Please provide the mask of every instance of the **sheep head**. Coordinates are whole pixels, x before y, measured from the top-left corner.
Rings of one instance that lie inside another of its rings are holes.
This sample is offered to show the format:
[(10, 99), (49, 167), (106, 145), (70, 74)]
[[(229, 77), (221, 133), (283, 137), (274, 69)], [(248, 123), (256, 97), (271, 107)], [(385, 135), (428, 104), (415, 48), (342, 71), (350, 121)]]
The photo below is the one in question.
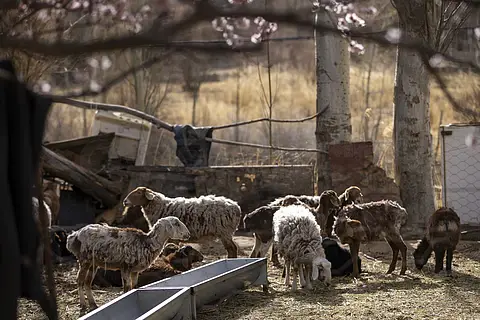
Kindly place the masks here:
[(279, 206), (262, 206), (249, 213), (244, 216), (243, 221), (245, 231), (254, 230), (271, 230), (273, 223), (273, 216), (276, 211), (281, 208)]
[(347, 243), (349, 244), (355, 242), (353, 241), (358, 241), (362, 242), (367, 240), (367, 235), (364, 227), (360, 221), (351, 219), (343, 214), (339, 214), (339, 216), (335, 218), (334, 227), (334, 231), (335, 235), (339, 238), (342, 243)]
[(326, 230), (326, 226), (328, 217), (332, 214), (335, 216), (340, 208), (340, 201), (337, 194), (334, 190), (326, 190), (321, 193), (320, 198), (320, 202), (318, 206), (315, 210), (315, 214), (322, 231)]
[(168, 259), (172, 267), (177, 270), (182, 271), (186, 271), (191, 269), (193, 263), (203, 261), (203, 256), (200, 252), (189, 245), (180, 248), (173, 253), (169, 255)]
[(190, 232), (183, 222), (181, 222), (177, 217), (171, 216), (167, 216), (169, 217), (160, 218), (155, 224), (152, 229), (149, 233), (150, 234), (154, 232), (160, 234), (163, 236), (167, 236), (167, 238), (175, 239), (180, 240), (188, 240), (190, 237)]
[(182, 247), (178, 250), (179, 254), (180, 254), (188, 258), (190, 264), (203, 261), (204, 257), (202, 253), (191, 246), (189, 245), (187, 245)]
[(316, 209), (317, 212), (322, 212), (325, 214), (336, 213), (340, 207), (341, 206), (339, 198), (337, 193), (333, 190), (326, 190), (321, 193), (320, 198), (320, 203), (319, 205)]
[(173, 243), (166, 243), (160, 255), (163, 256), (167, 256), (179, 250), (180, 248), (177, 244)]
[(344, 193), (345, 195), (345, 199), (346, 203), (351, 204), (351, 203), (358, 204), (363, 203), (363, 195), (360, 188), (356, 186), (350, 186), (350, 187), (346, 189)]
[(151, 201), (155, 198), (156, 194), (154, 191), (146, 187), (137, 187), (128, 194), (123, 201), (123, 204), (125, 207), (130, 206), (140, 206), (144, 207)]
[(414, 251), (413, 254), (415, 265), (418, 270), (421, 270), (427, 262), (432, 252), (432, 249), (426, 237), (424, 237), (420, 242), (417, 247)]
[(318, 256), (313, 259), (312, 264), (312, 280), (322, 279), (327, 286), (331, 284), (331, 278), (332, 280), (331, 271), (331, 262), (329, 261), (325, 258), (321, 256)]

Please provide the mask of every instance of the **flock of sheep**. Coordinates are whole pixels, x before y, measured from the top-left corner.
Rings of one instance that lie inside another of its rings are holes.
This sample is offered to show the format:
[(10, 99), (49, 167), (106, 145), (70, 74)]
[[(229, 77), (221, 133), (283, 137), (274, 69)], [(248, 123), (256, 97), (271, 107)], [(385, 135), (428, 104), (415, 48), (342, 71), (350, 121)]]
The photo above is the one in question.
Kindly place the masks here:
[[(196, 242), (202, 239), (220, 239), (229, 258), (237, 258), (238, 248), (232, 237), (241, 222), (242, 212), (237, 202), (222, 196), (207, 195), (194, 198), (175, 197), (171, 198), (145, 187), (136, 187), (123, 200), (124, 211), (120, 221), (113, 227), (104, 223), (90, 224), (66, 236), (66, 249), (74, 255), (79, 265), (77, 281), (81, 309), (87, 308), (85, 294), (90, 308), (97, 308), (92, 292), (92, 282), (101, 285), (121, 285), (124, 292), (166, 277), (170, 277), (192, 268), (192, 263), (203, 261), (203, 255), (191, 246), (179, 246), (178, 241)], [(303, 288), (312, 289), (312, 281), (320, 280), (329, 286), (333, 276), (351, 275), (357, 278), (361, 271), (361, 261), (358, 256), (360, 243), (384, 238), (394, 252), (387, 274), (395, 270), (399, 252), (402, 256), (400, 274), (406, 273), (407, 247), (399, 230), (407, 221), (407, 211), (395, 201), (385, 200), (364, 203), (360, 188), (353, 186), (348, 188), (339, 196), (334, 190), (326, 190), (319, 196), (296, 196), (290, 195), (280, 198), (245, 215), (243, 221), (245, 230), (253, 232), (256, 241), (249, 257), (264, 257), (272, 247), (271, 261), (280, 266), (278, 258), (282, 257), (284, 261), (283, 274), (287, 287), (293, 277), (292, 291), (297, 290), (297, 275)], [(440, 208), (431, 215), (423, 238), (413, 254), (416, 267), (420, 270), (435, 251), (435, 273), (443, 271), (443, 261), (446, 251), (446, 273), (451, 276), (453, 252), (460, 238), (460, 218), (451, 208)], [(54, 192), (44, 187), (45, 206), (53, 222), (58, 212)], [(32, 203), (38, 215), (38, 201), (34, 198)], [(338, 244), (349, 244), (349, 251)], [(97, 269), (106, 270), (98, 275)]]

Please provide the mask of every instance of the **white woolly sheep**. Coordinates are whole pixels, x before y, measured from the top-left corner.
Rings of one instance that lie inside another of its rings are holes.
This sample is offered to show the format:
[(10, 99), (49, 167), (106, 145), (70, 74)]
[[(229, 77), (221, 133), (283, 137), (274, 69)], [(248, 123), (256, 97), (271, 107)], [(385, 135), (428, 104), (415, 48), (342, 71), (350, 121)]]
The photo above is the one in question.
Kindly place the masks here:
[(291, 204), (295, 204), (296, 200), (297, 200), (309, 206), (309, 207), (316, 208), (320, 205), (320, 196), (298, 195), (286, 195), (286, 196), (278, 198), (268, 204), (268, 206), (286, 206)]
[(75, 255), (79, 264), (79, 270), (77, 276), (77, 283), (81, 309), (86, 307), (84, 292), (84, 288), (91, 308), (97, 308), (91, 289), (92, 282), (99, 267), (108, 270), (121, 270), (124, 293), (130, 290), (137, 285), (139, 273), (147, 269), (161, 253), (168, 238), (187, 240), (190, 235), (189, 229), (177, 218), (172, 216), (159, 219), (148, 233), (132, 228), (117, 228), (102, 224), (90, 224), (69, 235), (67, 239), (67, 249)]
[(207, 195), (194, 198), (186, 198), (182, 197), (170, 198), (159, 192), (157, 192), (145, 187), (137, 187), (126, 196), (123, 202), (124, 207), (142, 206), (148, 219), (151, 223), (155, 223), (159, 218), (167, 216), (174, 216), (179, 218), (187, 227), (191, 234), (190, 242), (195, 242), (203, 238), (219, 238), (227, 252), (229, 258), (237, 258), (237, 245), (233, 240), (233, 236), (241, 220), (241, 209), (237, 202), (222, 196)]
[[(329, 285), (331, 282), (331, 263), (326, 259), (323, 247), (320, 227), (315, 220), (314, 216), (305, 206), (299, 205), (292, 205), (283, 207), (276, 211), (273, 218), (274, 241), (277, 245), (279, 255), (283, 257), (285, 261), (286, 277), (285, 282), (286, 286), (290, 284), (290, 265), (293, 264), (293, 278), (292, 291), (297, 290), (297, 275), (300, 270), (301, 281), (305, 283), (307, 288), (312, 289), (310, 279), (315, 280), (319, 279), (319, 268), (323, 277), (325, 284)], [(303, 277), (303, 269), (302, 265), (307, 265), (308, 274)]]

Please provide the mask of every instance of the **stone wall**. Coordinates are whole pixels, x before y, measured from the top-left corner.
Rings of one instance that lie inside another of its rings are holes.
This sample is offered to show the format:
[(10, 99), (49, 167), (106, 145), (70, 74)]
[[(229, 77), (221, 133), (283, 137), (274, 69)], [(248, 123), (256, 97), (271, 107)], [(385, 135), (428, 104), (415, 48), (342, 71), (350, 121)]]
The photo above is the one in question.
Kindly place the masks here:
[(371, 142), (358, 142), (354, 143), (350, 143), (331, 145), (329, 148), (329, 155), (331, 170), (333, 190), (340, 194), (350, 186), (355, 185), (361, 188), (365, 201), (376, 201), (384, 199), (389, 199), (397, 201), (402, 205), (399, 189), (392, 179), (387, 176), (384, 170), (373, 163), (373, 146)]
[(225, 196), (237, 201), (242, 208), (242, 212), (247, 213), (260, 206), (264, 205), (278, 197), (290, 194), (303, 194), (312, 195), (314, 191), (314, 167), (310, 165), (297, 165), (293, 166), (234, 166), (199, 168), (171, 167), (130, 167), (128, 173), (130, 177), (128, 191), (138, 186), (146, 186), (163, 193), (170, 197), (192, 197), (209, 194)]

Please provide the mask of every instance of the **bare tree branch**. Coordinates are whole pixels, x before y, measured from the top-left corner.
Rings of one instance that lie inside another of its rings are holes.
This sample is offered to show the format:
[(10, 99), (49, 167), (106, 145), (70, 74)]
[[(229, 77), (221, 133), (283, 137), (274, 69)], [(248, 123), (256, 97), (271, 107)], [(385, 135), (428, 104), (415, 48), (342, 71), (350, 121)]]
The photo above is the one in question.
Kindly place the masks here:
[(318, 117), (325, 113), (328, 108), (324, 108), (323, 110), (313, 115), (304, 118), (298, 119), (271, 119), (267, 117), (261, 118), (245, 121), (234, 123), (218, 126), (213, 126), (213, 129), (217, 130), (220, 129), (224, 129), (234, 127), (251, 124), (258, 122), (267, 121), (269, 121), (277, 123), (299, 123), (307, 121)]
[(302, 152), (312, 152), (328, 154), (328, 152), (316, 149), (294, 148), (271, 146), (257, 144), (241, 142), (227, 140), (210, 138), (205, 138), (206, 142), (207, 141), (223, 144), (239, 146), (244, 146), (264, 149), (279, 150), (283, 151)]
[(58, 103), (65, 104), (85, 109), (98, 110), (110, 111), (117, 112), (123, 112), (137, 117), (144, 120), (148, 121), (153, 124), (160, 128), (173, 132), (173, 125), (160, 120), (153, 116), (138, 110), (129, 107), (118, 105), (108, 104), (93, 102), (89, 102), (73, 99), (68, 98), (60, 96), (51, 96), (52, 101)]

